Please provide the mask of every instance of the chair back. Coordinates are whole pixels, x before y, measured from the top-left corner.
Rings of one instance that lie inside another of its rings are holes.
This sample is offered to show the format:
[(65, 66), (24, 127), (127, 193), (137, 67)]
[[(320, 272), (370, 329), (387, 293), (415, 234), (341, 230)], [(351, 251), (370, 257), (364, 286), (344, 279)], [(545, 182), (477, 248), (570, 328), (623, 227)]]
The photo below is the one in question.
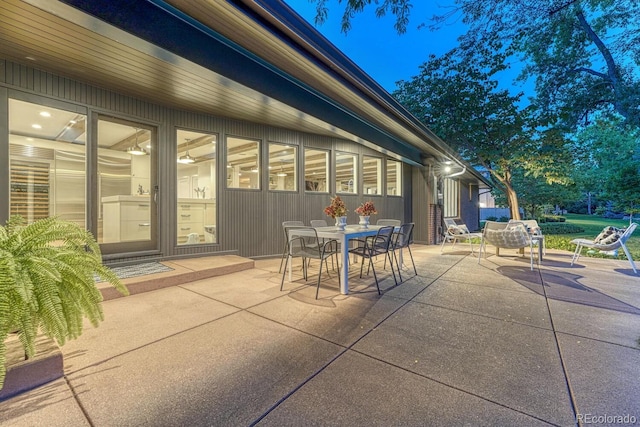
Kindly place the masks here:
[(542, 234), (541, 229), (539, 225), (536, 220), (515, 220), (511, 219), (510, 218), (509, 223), (515, 223), (519, 222), (525, 225), (530, 234), (535, 235), (540, 235)]
[(401, 221), (400, 220), (392, 219), (378, 219), (376, 223), (376, 225), (389, 226), (399, 226), (401, 225)]
[(400, 226), (400, 230), (395, 233), (395, 237), (394, 248), (405, 248), (409, 246), (413, 241), (413, 234), (414, 223), (405, 223)]
[(626, 244), (626, 242), (635, 230), (637, 226), (637, 223), (631, 223), (620, 238), (619, 240), (622, 244)]
[(318, 227), (327, 227), (328, 225), (327, 221), (325, 220), (311, 220), (310, 223), (311, 227), (317, 228)]
[(293, 257), (300, 256), (308, 256), (310, 251), (315, 252), (320, 250), (319, 240), (317, 235), (317, 231), (312, 227), (306, 226), (290, 226), (285, 228), (285, 233), (287, 237), (288, 247), (288, 255)]
[(394, 230), (394, 226), (384, 226), (380, 228), (375, 236), (371, 241), (369, 250), (376, 254), (380, 254), (388, 252), (390, 245), (392, 241), (392, 237)]
[(524, 224), (520, 222), (509, 222), (511, 223), (502, 222), (486, 221), (483, 231), (483, 239), (485, 240), (494, 246), (507, 249), (517, 249), (530, 246), (531, 242), (530, 236)]

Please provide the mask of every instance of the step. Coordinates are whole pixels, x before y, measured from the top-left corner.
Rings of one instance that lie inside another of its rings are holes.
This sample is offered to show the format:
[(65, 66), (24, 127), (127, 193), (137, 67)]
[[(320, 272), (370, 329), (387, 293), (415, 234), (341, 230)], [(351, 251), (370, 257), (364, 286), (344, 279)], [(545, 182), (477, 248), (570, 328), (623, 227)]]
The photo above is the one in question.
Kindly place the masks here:
[[(254, 268), (254, 260), (234, 255), (223, 255), (163, 261), (159, 263), (172, 270), (121, 279), (127, 287), (131, 295), (155, 290), (208, 278), (219, 276)], [(96, 286), (101, 290), (104, 301), (118, 298), (123, 296), (108, 283), (100, 282)], [(129, 267), (135, 271), (135, 265)]]

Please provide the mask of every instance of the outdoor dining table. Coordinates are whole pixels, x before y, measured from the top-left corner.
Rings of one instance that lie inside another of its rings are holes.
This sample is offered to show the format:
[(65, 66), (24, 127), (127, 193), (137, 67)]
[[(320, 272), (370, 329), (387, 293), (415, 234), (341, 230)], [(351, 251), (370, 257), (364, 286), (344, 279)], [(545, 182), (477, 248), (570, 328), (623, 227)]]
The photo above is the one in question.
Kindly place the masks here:
[[(383, 226), (377, 225), (369, 225), (367, 229), (359, 225), (347, 225), (344, 231), (338, 230), (336, 226), (318, 227), (316, 229), (319, 238), (336, 239), (340, 244), (340, 250), (342, 266), (341, 277), (340, 292), (345, 295), (349, 293), (348, 281), (349, 271), (348, 273), (349, 261), (349, 241), (353, 239), (364, 238), (377, 235), (378, 230)], [(394, 228), (398, 230), (399, 226)]]

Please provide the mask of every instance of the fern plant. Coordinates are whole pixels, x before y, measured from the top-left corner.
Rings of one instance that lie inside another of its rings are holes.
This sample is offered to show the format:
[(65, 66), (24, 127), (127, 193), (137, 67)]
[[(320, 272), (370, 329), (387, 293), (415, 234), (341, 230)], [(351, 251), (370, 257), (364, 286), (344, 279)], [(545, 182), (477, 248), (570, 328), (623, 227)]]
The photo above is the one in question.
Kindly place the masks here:
[(91, 234), (74, 223), (52, 217), (39, 220), (27, 225), (21, 216), (11, 216), (4, 227), (0, 225), (0, 390), (3, 386), (6, 373), (6, 340), (10, 332), (18, 331), (18, 337), (24, 349), (26, 358), (33, 357), (36, 337), (39, 330), (62, 346), (67, 340), (76, 338), (82, 333), (84, 317), (95, 327), (104, 317), (101, 304), (102, 296), (95, 284), (95, 275), (111, 284), (124, 295), (128, 295), (128, 290), (111, 270), (103, 265), (99, 245)]

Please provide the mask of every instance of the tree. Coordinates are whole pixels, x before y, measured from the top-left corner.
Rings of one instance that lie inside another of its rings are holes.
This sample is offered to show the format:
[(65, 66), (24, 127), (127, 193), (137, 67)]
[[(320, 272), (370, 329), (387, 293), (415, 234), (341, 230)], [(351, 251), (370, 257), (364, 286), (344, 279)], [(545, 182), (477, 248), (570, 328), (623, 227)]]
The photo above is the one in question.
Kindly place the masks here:
[(512, 217), (519, 220), (520, 216), (517, 193), (513, 185), (513, 177), (518, 171), (536, 176), (543, 176), (550, 182), (562, 182), (566, 176), (559, 161), (569, 152), (564, 149), (565, 140), (559, 132), (551, 130), (541, 132), (537, 130), (538, 120), (529, 109), (520, 109), (519, 102), (522, 94), (512, 95), (506, 90), (499, 88), (495, 75), (506, 68), (504, 61), (510, 54), (509, 49), (504, 49), (499, 41), (494, 38), (493, 43), (483, 49), (465, 45), (452, 50), (441, 57), (432, 56), (420, 68), (420, 74), (409, 81), (401, 81), (393, 95), (419, 119), (475, 166), (479, 166), (486, 170), (497, 185), (505, 193)]
[(573, 178), (583, 193), (595, 195), (612, 201), (615, 207), (621, 211), (629, 211), (640, 206), (640, 178), (639, 174), (640, 162), (640, 130), (624, 126), (621, 118), (602, 118), (583, 128), (576, 135), (573, 149), (577, 153), (575, 160)]
[[(514, 51), (522, 55), (525, 65), (520, 79), (534, 78), (536, 82), (536, 104), (552, 124), (559, 119), (571, 128), (588, 123), (596, 112), (617, 112), (632, 126), (640, 126), (640, 34), (640, 2), (632, 0), (452, 0), (447, 13), (432, 18), (429, 28), (434, 29), (452, 20), (461, 18), (471, 29), (460, 39), (465, 44), (488, 45), (495, 36), (506, 45), (513, 45)], [(412, 5), (412, 0), (386, 0), (381, 3), (371, 0), (346, 0), (342, 28), (346, 33), (350, 28), (350, 18), (367, 7), (375, 5), (378, 17), (391, 12), (396, 18), (395, 27), (400, 34), (406, 30)], [(327, 15), (326, 0), (315, 0), (318, 6), (317, 24), (323, 22)]]

